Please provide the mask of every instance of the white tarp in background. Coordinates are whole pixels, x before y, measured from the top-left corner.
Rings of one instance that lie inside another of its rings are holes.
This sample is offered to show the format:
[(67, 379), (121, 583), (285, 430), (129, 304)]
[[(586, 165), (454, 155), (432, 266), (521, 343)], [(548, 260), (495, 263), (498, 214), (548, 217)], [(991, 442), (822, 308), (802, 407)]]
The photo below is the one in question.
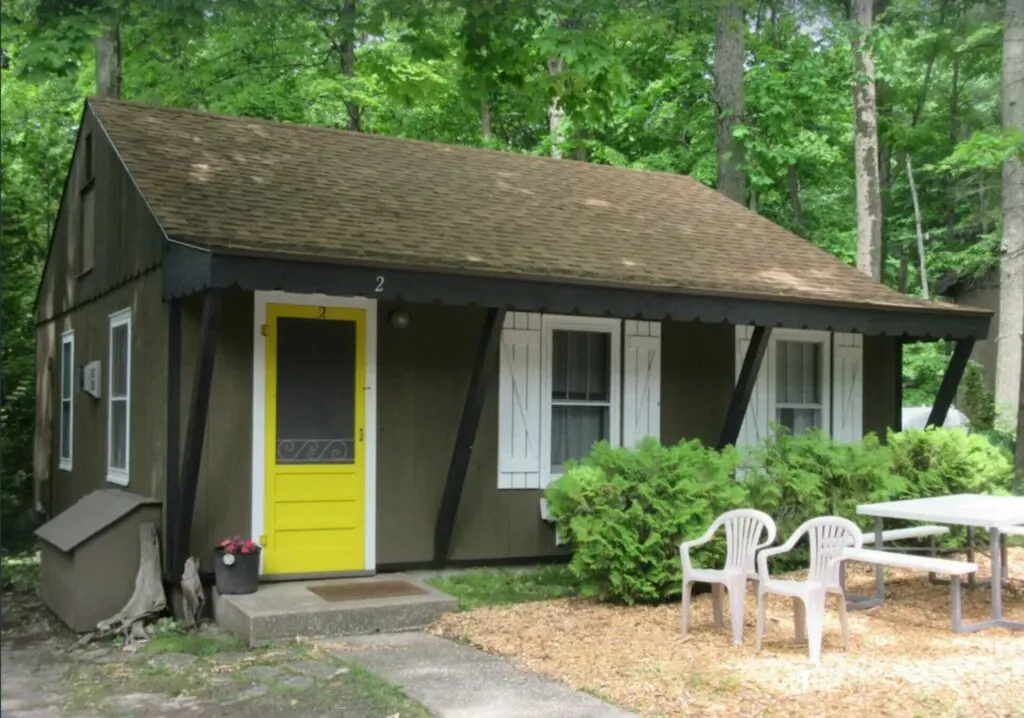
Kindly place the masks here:
[[(902, 429), (921, 429), (925, 428), (932, 406), (917, 406), (915, 407), (903, 407), (902, 412)], [(950, 407), (945, 421), (943, 425), (944, 428), (963, 428), (969, 431), (970, 425), (968, 417), (954, 407)]]

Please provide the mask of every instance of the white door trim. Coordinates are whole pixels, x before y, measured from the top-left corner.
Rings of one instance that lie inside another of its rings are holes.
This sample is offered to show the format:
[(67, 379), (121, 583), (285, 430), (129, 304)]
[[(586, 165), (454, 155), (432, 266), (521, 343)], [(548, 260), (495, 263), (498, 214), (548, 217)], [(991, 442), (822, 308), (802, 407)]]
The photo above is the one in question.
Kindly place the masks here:
[[(268, 303), (276, 303), (362, 309), (366, 311), (365, 404), (364, 448), (365, 452), (365, 547), (364, 570), (372, 573), (376, 568), (376, 449), (377, 427), (376, 421), (377, 355), (377, 300), (356, 297), (337, 297), (320, 294), (299, 294), (276, 291), (255, 291), (254, 296), (253, 346), (252, 462), (251, 531), (254, 540), (264, 533), (265, 479), (264, 450), (265, 430), (266, 372), (265, 362), (266, 342), (261, 329), (266, 320)], [(263, 572), (261, 556), (260, 574)]]

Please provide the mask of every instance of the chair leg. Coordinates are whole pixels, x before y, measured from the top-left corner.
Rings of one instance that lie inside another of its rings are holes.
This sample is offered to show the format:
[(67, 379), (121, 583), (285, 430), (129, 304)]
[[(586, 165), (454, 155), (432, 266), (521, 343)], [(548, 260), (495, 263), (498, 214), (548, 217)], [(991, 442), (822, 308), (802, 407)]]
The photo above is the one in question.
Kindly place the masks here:
[(796, 644), (801, 644), (806, 640), (805, 636), (806, 614), (804, 602), (799, 598), (793, 596), (792, 600), (794, 617), (794, 639)]
[(838, 613), (841, 626), (843, 645), (844, 650), (849, 651), (849, 630), (846, 598), (844, 594), (838, 594), (839, 603)]
[(715, 627), (720, 628), (724, 626), (723, 611), (723, 594), (724, 586), (720, 584), (712, 584), (713, 619)]
[(730, 608), (730, 615), (734, 645), (742, 645), (745, 613), (746, 580), (744, 578), (739, 580), (731, 581), (727, 586)]
[(763, 636), (765, 628), (766, 612), (766, 598), (763, 592), (759, 590), (757, 596), (757, 610), (756, 633), (756, 650), (759, 652), (762, 648)]
[(682, 588), (681, 623), (681, 628), (684, 635), (688, 633), (690, 624), (691, 610), (692, 582), (684, 580)]
[(806, 608), (808, 643), (810, 661), (814, 664), (820, 663), (824, 614), (824, 594), (817, 593), (810, 596)]

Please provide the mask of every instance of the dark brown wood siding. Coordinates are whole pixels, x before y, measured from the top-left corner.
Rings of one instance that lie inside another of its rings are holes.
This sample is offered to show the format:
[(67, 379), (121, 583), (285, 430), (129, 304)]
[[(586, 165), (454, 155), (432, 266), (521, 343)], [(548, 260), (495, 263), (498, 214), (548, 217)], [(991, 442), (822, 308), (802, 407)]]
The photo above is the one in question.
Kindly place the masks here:
[(988, 391), (993, 392), (995, 388), (996, 356), (996, 340), (998, 336), (999, 324), (999, 272), (997, 266), (958, 292), (955, 300), (957, 304), (991, 310), (994, 312), (987, 339), (978, 341), (972, 352), (972, 358), (982, 365), (984, 385)]
[[(165, 236), (93, 114), (85, 111), (62, 201), (55, 219), (51, 245), (41, 281), (36, 309), (37, 331), (37, 410), (34, 467), (37, 503), (45, 507), (49, 502), (51, 481), (54, 490), (52, 511), (59, 511), (90, 490), (105, 485), (106, 447), (106, 408), (105, 399), (95, 400), (78, 390), (75, 395), (75, 461), (71, 472), (57, 472), (59, 435), (57, 424), (60, 334), (73, 327), (76, 338), (76, 370), (92, 359), (102, 359), (106, 389), (108, 318), (112, 312), (131, 306), (133, 310), (133, 346), (131, 460), (132, 491), (155, 496), (162, 492), (165, 395), (161, 395), (166, 377), (167, 316), (162, 301), (162, 282), (159, 270)], [(78, 234), (87, 137), (92, 146), (93, 262), (91, 270), (81, 274)]]
[(863, 353), (864, 367), (864, 375), (863, 428), (866, 433), (875, 432), (884, 442), (889, 428), (894, 426), (902, 405), (901, 393), (902, 389), (899, 338), (880, 336), (865, 336)]
[[(51, 515), (59, 513), (93, 490), (111, 486), (107, 481), (107, 437), (109, 378), (109, 319), (111, 314), (127, 309), (132, 309), (130, 373), (129, 490), (140, 495), (162, 499), (165, 465), (167, 346), (167, 306), (161, 301), (162, 283), (160, 273), (149, 273), (37, 328), (37, 419), (36, 472), (41, 481), (39, 499), (44, 506), (50, 504)], [(59, 469), (59, 415), (60, 343), (62, 332), (74, 330), (74, 356), (76, 371), (94, 359), (101, 362), (101, 397), (97, 399), (76, 387), (73, 405), (73, 458), (71, 471)]]
[[(377, 563), (383, 566), (431, 561), (434, 526), (486, 310), (478, 308), (381, 302), (378, 309), (377, 388), (378, 445), (377, 458)], [(202, 556), (207, 570), (210, 548), (223, 536), (249, 532), (251, 507), (253, 295), (233, 291), (226, 296), (214, 372), (213, 391), (191, 543), (191, 554)], [(501, 490), (497, 489), (498, 368), (496, 360), (489, 368), (492, 380), (474, 448), (452, 539), (452, 560), (490, 560), (539, 557), (566, 552), (554, 544), (554, 530), (539, 517), (540, 490)], [(734, 327), (665, 321), (662, 328), (662, 440), (669, 442), (695, 438), (711, 444), (717, 440), (734, 383)], [(893, 340), (869, 339), (865, 344), (865, 385), (879, 390), (865, 396), (865, 430), (884, 427), (895, 411), (891, 387), (895, 381)], [(185, 431), (202, 307), (199, 298), (186, 301), (183, 309), (182, 436)], [(408, 312), (411, 321), (403, 330), (392, 327), (389, 315), (398, 308)]]
[[(379, 565), (427, 561), (432, 558), (434, 524), (469, 383), (470, 374), (485, 316), (484, 309), (419, 305), (402, 306), (410, 315), (409, 326), (398, 330), (389, 323), (389, 314), (400, 305), (382, 303), (379, 308), (378, 369), (377, 558)], [(553, 529), (539, 518), (540, 490), (501, 490), (497, 489), (498, 360), (486, 369), (493, 375), (452, 537), (451, 559), (497, 559), (550, 555), (564, 550), (555, 546)]]
[[(197, 489), (190, 543), (190, 554), (201, 558), (201, 570), (212, 571), (211, 550), (223, 538), (236, 535), (249, 536), (251, 529), (252, 463), (253, 346), (253, 294), (241, 291), (227, 291), (224, 298), (214, 366), (208, 417)], [(182, 344), (179, 451), (183, 453), (198, 350), (203, 306), (202, 296), (196, 296), (182, 301)]]
[[(42, 322), (99, 297), (142, 273), (152, 271), (162, 260), (164, 234), (96, 118), (86, 110), (70, 168), (65, 192), (55, 222), (51, 247), (42, 279), (36, 314), (37, 321)], [(78, 238), (82, 190), (87, 180), (85, 168), (85, 144), (92, 139), (93, 184), (92, 189), (94, 209), (93, 222), (94, 260), (92, 269), (81, 274), (80, 244)]]
[(735, 329), (733, 325), (667, 321), (662, 323), (661, 434), (662, 443), (675, 443), (681, 440), (698, 439), (709, 445), (717, 444), (735, 383), (734, 357), (735, 353)]

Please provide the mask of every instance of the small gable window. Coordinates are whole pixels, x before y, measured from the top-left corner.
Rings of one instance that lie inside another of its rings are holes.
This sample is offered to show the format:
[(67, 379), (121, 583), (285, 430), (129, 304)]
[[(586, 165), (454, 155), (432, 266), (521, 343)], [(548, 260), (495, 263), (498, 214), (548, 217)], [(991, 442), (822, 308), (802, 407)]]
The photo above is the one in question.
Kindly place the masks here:
[(94, 155), (92, 132), (87, 132), (83, 138), (82, 161), (77, 222), (77, 245), (78, 271), (80, 275), (90, 272), (94, 265), (95, 243)]

